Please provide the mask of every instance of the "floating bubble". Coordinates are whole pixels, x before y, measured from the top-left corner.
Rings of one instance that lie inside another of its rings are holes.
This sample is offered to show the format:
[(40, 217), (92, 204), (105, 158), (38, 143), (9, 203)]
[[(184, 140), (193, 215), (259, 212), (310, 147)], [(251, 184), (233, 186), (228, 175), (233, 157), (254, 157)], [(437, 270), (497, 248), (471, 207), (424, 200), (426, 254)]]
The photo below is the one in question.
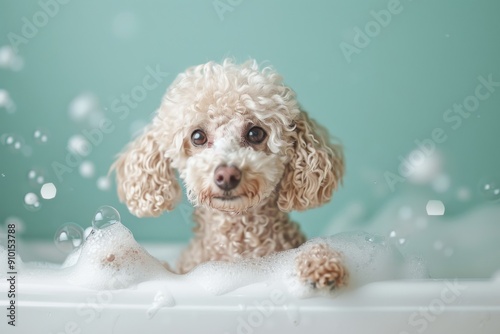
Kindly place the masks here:
[(69, 114), (71, 119), (76, 122), (81, 122), (86, 121), (91, 114), (95, 111), (99, 109), (99, 101), (97, 97), (92, 93), (87, 92), (79, 95), (72, 100), (69, 106)]
[(138, 31), (138, 24), (136, 16), (133, 12), (125, 11), (127, 12), (122, 12), (117, 14), (114, 18), (112, 22), (112, 29), (115, 36), (119, 38), (124, 40), (132, 38), (136, 36)]
[(411, 218), (413, 213), (411, 207), (407, 206), (404, 206), (400, 208), (398, 214), (399, 212), (399, 215), (400, 219), (405, 220), (407, 220)]
[(404, 238), (399, 238), (398, 242), (399, 242), (400, 245), (402, 245), (406, 243), (406, 239)]
[(373, 243), (383, 245), (385, 244), (386, 240), (384, 237), (377, 235), (370, 235), (372, 234), (365, 236), (365, 240), (371, 243)]
[(496, 178), (490, 177), (486, 177), (481, 180), (479, 184), (479, 190), (483, 198), (484, 198), (490, 201), (495, 201), (500, 199), (500, 183)]
[(92, 234), (93, 234), (94, 231), (92, 227), (90, 226), (88, 227), (84, 230), (84, 234), (83, 235), (85, 240)]
[(37, 144), (46, 144), (48, 140), (48, 133), (46, 130), (39, 128), (34, 131), (33, 136), (34, 139)]
[(425, 217), (418, 217), (415, 221), (415, 226), (420, 229), (425, 229), (427, 227), (428, 223), (427, 218)]
[(9, 93), (5, 90), (4, 89), (0, 89), (0, 109), (4, 109), (9, 113), (14, 113), (16, 110), (16, 106), (15, 104), (10, 97)]
[(434, 249), (438, 251), (442, 250), (444, 246), (444, 243), (440, 240), (436, 240), (433, 245)]
[(426, 206), (426, 211), (429, 216), (437, 216), (444, 215), (445, 211), (445, 207), (442, 201), (438, 200), (429, 200)]
[(93, 128), (99, 128), (104, 123), (102, 123), (105, 118), (105, 116), (103, 112), (99, 110), (94, 110), (96, 111), (91, 112), (88, 117), (88, 121), (89, 125)]
[(36, 188), (37, 188), (44, 184), (45, 180), (45, 172), (43, 169), (39, 168), (32, 168), (32, 169), (28, 171), (28, 179), (30, 183), (30, 185)]
[(449, 176), (445, 174), (442, 174), (438, 176), (432, 181), (432, 186), (434, 190), (438, 193), (442, 193), (446, 192), (449, 188), (451, 184), (451, 181)]
[(0, 141), (4, 146), (8, 147), (9, 150), (15, 153), (21, 152), (24, 146), (24, 140), (22, 137), (15, 134), (5, 134), (0, 137)]
[(448, 247), (444, 250), (444, 255), (447, 257), (451, 257), (453, 255), (454, 251), (452, 248)]
[(0, 106), (2, 107), (6, 105), (10, 100), (10, 97), (7, 91), (3, 89), (0, 89)]
[(24, 197), (24, 204), (25, 208), (31, 211), (38, 211), (41, 207), (38, 196), (34, 193), (30, 192), (31, 193), (27, 193)]
[(28, 145), (23, 145), (23, 147), (21, 149), (21, 153), (26, 157), (30, 157), (32, 155), (33, 151), (32, 147)]
[(114, 224), (119, 223), (121, 218), (119, 213), (116, 209), (111, 206), (101, 206), (97, 211), (92, 222), (93, 228), (98, 229), (103, 229)]
[(6, 68), (10, 69), (14, 71), (18, 71), (22, 69), (24, 65), (24, 63), (23, 59), (19, 56), (17, 54), (14, 50), (10, 45), (6, 45), (1, 47), (0, 48), (0, 68)]
[(144, 120), (138, 119), (139, 120), (135, 120), (130, 124), (129, 128), (129, 132), (132, 138), (134, 138), (141, 134), (144, 130), (148, 123)]
[(11, 216), (6, 219), (4, 223), (6, 228), (8, 228), (9, 225), (15, 225), (15, 228), (16, 234), (20, 234), (24, 232), (25, 230), (25, 225), (23, 221), (19, 218), (14, 216)]
[(70, 253), (81, 246), (84, 240), (83, 236), (84, 232), (82, 227), (75, 223), (66, 223), (57, 230), (54, 236), (54, 242), (56, 247), (61, 251), (65, 253)]
[(110, 189), (111, 183), (108, 177), (102, 176), (98, 178), (96, 184), (97, 184), (97, 188), (102, 191), (106, 191)]
[(442, 157), (438, 151), (434, 151), (430, 153), (424, 151), (420, 149), (415, 149), (410, 153), (406, 159), (402, 159), (401, 168), (406, 172), (404, 172), (408, 177), (409, 181), (415, 184), (427, 184), (436, 178), (440, 173), (442, 166)]
[(391, 231), (389, 236), (392, 238), (395, 238), (397, 234), (396, 235), (396, 231), (392, 230), (394, 231)]
[(94, 164), (90, 161), (84, 161), (80, 164), (79, 169), (80, 175), (86, 178), (91, 178), (93, 177), (95, 172), (95, 168)]
[(77, 154), (83, 157), (87, 156), (92, 150), (91, 144), (88, 141), (84, 136), (80, 135), (75, 135), (71, 137), (70, 137), (68, 141), (67, 146), (68, 150), (72, 153)]
[(43, 199), (52, 199), (56, 196), (57, 190), (54, 184), (52, 183), (47, 183), (43, 185), (40, 192)]
[(457, 198), (462, 201), (466, 201), (470, 199), (470, 193), (469, 189), (465, 188), (466, 187), (462, 187), (458, 189), (457, 194)]

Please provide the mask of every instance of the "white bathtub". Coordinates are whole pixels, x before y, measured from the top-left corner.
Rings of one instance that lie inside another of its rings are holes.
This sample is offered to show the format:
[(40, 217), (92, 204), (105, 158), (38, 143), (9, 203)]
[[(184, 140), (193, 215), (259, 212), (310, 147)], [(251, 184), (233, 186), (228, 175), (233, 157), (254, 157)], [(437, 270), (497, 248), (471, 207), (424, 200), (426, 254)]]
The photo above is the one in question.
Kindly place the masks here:
[[(17, 282), (16, 328), (7, 324), (8, 319), (4, 315), (0, 325), (1, 333), (232, 333), (401, 333), (492, 333), (500, 334), (500, 278), (496, 280), (445, 280), (391, 281), (372, 283), (351, 291), (347, 291), (333, 298), (319, 298), (297, 299), (287, 294), (286, 290), (279, 286), (260, 283), (250, 285), (220, 296), (210, 295), (198, 285), (174, 281), (167, 287), (173, 300), (163, 307), (155, 307), (155, 298), (166, 286), (157, 282), (145, 282), (132, 289), (98, 291), (72, 286), (59, 286), (46, 282)], [(20, 245), (21, 253), (25, 260), (50, 260), (55, 262), (61, 257), (50, 246), (33, 243)], [(151, 254), (167, 258), (175, 258), (180, 248), (176, 246), (145, 245)], [(6, 294), (7, 282), (0, 282), (0, 303), (5, 315), (8, 301)]]

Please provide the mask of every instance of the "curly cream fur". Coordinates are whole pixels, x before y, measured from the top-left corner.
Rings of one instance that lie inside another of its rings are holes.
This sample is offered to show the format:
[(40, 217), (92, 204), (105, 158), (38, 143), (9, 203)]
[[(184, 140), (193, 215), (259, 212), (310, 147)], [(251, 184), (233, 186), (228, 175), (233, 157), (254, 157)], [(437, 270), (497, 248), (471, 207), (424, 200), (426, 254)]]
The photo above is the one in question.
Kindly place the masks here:
[[(190, 68), (178, 76), (166, 92), (156, 116), (143, 135), (133, 141), (111, 168), (116, 169), (119, 196), (133, 214), (140, 216), (156, 216), (165, 210), (171, 210), (179, 200), (180, 190), (172, 169), (177, 169), (186, 189), (189, 200), (196, 206), (194, 218), (196, 224), (194, 237), (186, 251), (182, 254), (178, 267), (180, 272), (187, 272), (198, 264), (213, 260), (233, 261), (242, 258), (254, 258), (297, 247), (306, 241), (297, 224), (289, 220), (287, 212), (315, 207), (328, 202), (341, 181), (344, 171), (343, 157), (341, 147), (331, 142), (325, 129), (313, 121), (300, 108), (293, 91), (283, 84), (281, 77), (269, 67), (261, 69), (254, 60), (239, 65), (226, 58), (221, 64), (211, 62)], [(221, 165), (236, 166), (241, 172), (241, 181), (235, 189), (224, 191), (218, 188), (213, 180), (214, 170)], [(254, 126), (262, 127), (268, 135), (261, 144), (250, 144), (245, 137), (248, 129)], [(207, 143), (200, 147), (191, 143), (191, 135), (196, 129), (206, 133)]]

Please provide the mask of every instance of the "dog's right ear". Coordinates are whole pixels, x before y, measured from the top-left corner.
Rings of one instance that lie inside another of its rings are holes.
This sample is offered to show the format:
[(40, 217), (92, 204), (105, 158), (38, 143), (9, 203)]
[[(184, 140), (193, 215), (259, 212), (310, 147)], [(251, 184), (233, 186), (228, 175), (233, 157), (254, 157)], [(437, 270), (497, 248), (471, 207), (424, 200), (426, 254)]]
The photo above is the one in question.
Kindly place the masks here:
[(164, 210), (171, 211), (180, 200), (181, 196), (181, 191), (180, 186), (176, 179), (175, 174), (171, 166), (170, 158), (166, 158), (160, 150), (154, 136), (154, 132), (147, 129), (144, 133), (129, 144), (125, 151), (121, 153), (111, 167), (111, 171), (115, 170), (119, 199), (126, 204), (130, 212), (138, 217), (159, 216)]

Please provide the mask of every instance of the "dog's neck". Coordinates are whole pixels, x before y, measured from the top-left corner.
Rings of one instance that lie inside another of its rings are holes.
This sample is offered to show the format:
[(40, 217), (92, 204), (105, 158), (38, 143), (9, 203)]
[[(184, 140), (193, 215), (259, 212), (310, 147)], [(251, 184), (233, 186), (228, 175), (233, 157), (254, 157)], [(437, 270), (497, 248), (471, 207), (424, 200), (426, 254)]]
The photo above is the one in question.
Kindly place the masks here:
[(277, 205), (277, 195), (272, 195), (258, 205), (242, 213), (235, 213), (225, 212), (204, 207), (195, 208), (194, 219), (196, 225), (193, 229), (195, 236), (182, 260), (181, 272), (185, 272), (199, 263), (214, 260), (230, 261), (242, 258), (255, 258), (264, 256), (272, 253), (297, 247), (305, 241), (305, 237), (301, 232), (298, 225), (290, 220), (288, 214), (280, 210)]

